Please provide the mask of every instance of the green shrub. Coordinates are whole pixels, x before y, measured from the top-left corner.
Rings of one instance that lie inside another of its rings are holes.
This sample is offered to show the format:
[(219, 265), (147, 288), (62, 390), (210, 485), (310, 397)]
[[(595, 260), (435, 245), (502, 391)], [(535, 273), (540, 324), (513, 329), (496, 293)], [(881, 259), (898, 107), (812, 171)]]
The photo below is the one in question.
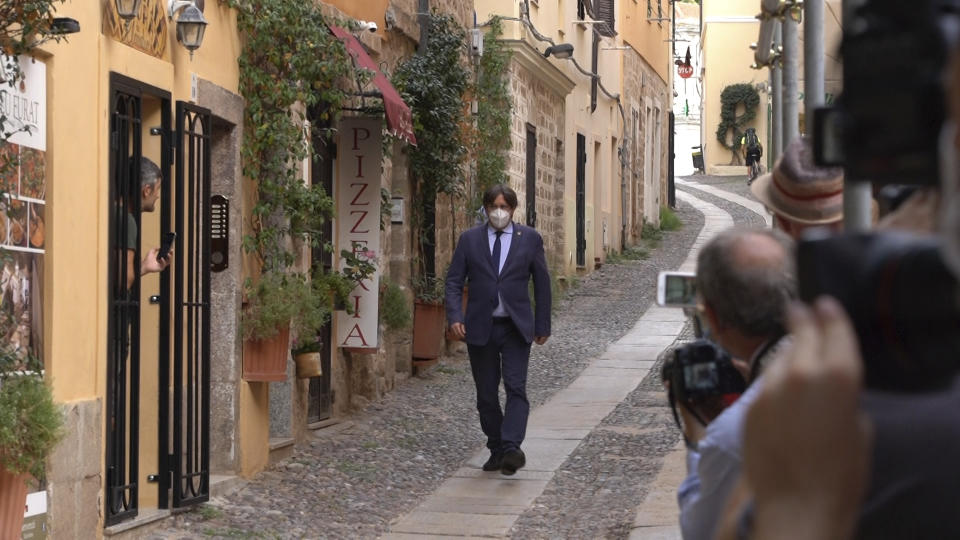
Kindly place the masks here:
[(664, 231), (671, 231), (679, 229), (683, 226), (682, 222), (673, 210), (666, 206), (661, 206), (660, 211), (660, 229)]
[(0, 383), (0, 466), (16, 474), (28, 473), (38, 478), (43, 477), (46, 459), (60, 437), (63, 420), (61, 413), (54, 402), (50, 388), (46, 386), (41, 376), (35, 372), (28, 372), (24, 374), (10, 374), (3, 377)]
[(411, 307), (403, 290), (400, 286), (391, 281), (386, 281), (386, 284), (381, 293), (380, 302), (380, 316), (382, 321), (387, 328), (393, 330), (398, 330), (407, 328), (410, 324), (412, 319)]

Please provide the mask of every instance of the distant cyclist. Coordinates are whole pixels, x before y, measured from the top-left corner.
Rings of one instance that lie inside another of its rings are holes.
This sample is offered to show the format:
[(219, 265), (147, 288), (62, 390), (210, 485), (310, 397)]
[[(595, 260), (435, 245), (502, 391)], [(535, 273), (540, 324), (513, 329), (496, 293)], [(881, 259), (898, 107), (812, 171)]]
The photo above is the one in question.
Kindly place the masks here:
[(756, 132), (755, 128), (747, 128), (741, 140), (741, 150), (744, 152), (746, 165), (748, 170), (748, 185), (762, 172), (761, 169), (760, 159), (763, 154), (763, 149)]

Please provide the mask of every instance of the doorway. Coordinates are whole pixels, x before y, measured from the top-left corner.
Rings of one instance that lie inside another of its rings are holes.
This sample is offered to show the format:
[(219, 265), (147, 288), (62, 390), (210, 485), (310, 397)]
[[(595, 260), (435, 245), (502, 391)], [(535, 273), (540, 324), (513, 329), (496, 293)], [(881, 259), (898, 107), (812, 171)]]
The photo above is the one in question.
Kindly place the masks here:
[[(171, 93), (112, 72), (110, 79), (109, 170), (108, 331), (105, 412), (105, 526), (109, 526), (136, 517), (142, 507), (182, 507), (209, 499), (209, 250), (210, 112), (178, 101), (175, 131), (172, 127)], [(176, 231), (172, 263), (164, 272), (141, 275), (143, 257), (162, 244), (163, 236)], [(176, 175), (170, 175), (176, 157)], [(143, 489), (153, 483), (158, 489)]]

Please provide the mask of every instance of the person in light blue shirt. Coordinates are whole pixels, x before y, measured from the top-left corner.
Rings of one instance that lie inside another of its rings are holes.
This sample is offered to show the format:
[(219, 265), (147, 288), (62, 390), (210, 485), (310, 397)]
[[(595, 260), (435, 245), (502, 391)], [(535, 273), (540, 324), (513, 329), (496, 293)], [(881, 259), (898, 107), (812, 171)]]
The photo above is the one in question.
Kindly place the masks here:
[[(761, 369), (776, 356), (788, 339), (783, 331), (787, 305), (795, 296), (793, 243), (790, 238), (775, 230), (735, 228), (722, 232), (705, 245), (698, 256), (697, 285), (701, 315), (714, 341), (741, 362), (736, 362), (752, 384), (740, 398), (713, 419), (699, 411), (694, 414), (682, 403), (677, 404), (683, 420), (685, 434), (690, 444), (687, 457), (688, 475), (678, 489), (681, 532), (686, 540), (711, 539), (716, 530), (731, 492), (740, 477), (742, 460), (741, 454), (743, 425), (747, 410), (762, 387)], [(697, 418), (708, 418), (708, 425), (703, 425)]]

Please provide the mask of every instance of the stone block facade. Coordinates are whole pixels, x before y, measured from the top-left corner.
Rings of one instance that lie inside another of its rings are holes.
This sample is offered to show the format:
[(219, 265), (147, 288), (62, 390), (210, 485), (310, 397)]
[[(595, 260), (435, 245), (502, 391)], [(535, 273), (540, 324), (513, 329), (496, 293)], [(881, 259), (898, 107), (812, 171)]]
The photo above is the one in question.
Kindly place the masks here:
[(531, 71), (514, 60), (510, 65), (508, 73), (512, 106), (511, 131), (511, 147), (508, 153), (508, 176), (511, 187), (517, 192), (519, 205), (515, 215), (515, 221), (527, 224), (527, 139), (529, 126), (536, 130), (536, 170), (535, 193), (536, 227), (543, 237), (549, 266), (553, 268), (562, 268), (564, 245), (564, 156), (565, 98), (550, 88)]
[[(627, 170), (630, 201), (628, 207), (627, 245), (639, 242), (644, 221), (659, 225), (659, 206), (666, 204), (669, 151), (669, 129), (668, 114), (673, 101), (667, 84), (642, 56), (633, 49), (628, 49), (624, 51), (623, 74), (624, 81), (622, 99), (626, 115), (629, 157)], [(652, 181), (645, 183), (645, 174), (652, 174)], [(652, 166), (657, 170), (647, 171), (647, 166)], [(647, 163), (647, 159), (653, 159), (653, 164)], [(657, 211), (651, 213), (654, 207)]]

